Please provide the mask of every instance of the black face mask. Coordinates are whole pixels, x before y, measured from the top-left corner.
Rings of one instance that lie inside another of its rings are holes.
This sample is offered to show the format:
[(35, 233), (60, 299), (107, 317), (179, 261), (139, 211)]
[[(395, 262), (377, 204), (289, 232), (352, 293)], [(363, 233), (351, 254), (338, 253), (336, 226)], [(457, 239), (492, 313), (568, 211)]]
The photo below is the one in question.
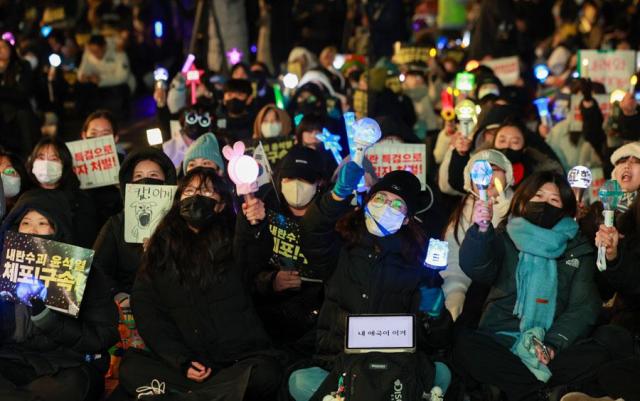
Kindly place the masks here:
[(163, 180), (147, 177), (134, 181), (132, 181), (133, 184), (150, 185), (164, 185), (165, 181)]
[(200, 195), (194, 195), (194, 196), (181, 200), (179, 204), (180, 210), (180, 216), (190, 225), (197, 229), (202, 229), (207, 227), (214, 223), (220, 215), (213, 210), (217, 204), (217, 200)]
[(225, 105), (226, 109), (232, 114), (240, 114), (244, 113), (247, 107), (245, 101), (238, 99), (231, 99), (227, 101), (226, 100)]
[(519, 150), (514, 150), (510, 148), (505, 148), (507, 149), (500, 149), (500, 152), (502, 152), (512, 164), (519, 163), (521, 163), (523, 159), (524, 151), (523, 149)]
[(546, 202), (538, 202), (530, 201), (525, 205), (525, 209), (523, 217), (533, 224), (546, 229), (552, 229), (564, 216), (564, 211), (560, 208), (554, 206)]

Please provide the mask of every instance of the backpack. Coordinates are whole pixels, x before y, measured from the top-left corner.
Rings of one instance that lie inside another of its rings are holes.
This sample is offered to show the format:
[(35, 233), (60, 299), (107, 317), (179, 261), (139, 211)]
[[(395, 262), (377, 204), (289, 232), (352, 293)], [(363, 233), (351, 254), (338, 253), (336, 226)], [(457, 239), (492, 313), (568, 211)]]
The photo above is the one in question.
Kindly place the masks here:
[(433, 384), (435, 370), (433, 364), (423, 353), (389, 353), (371, 352), (362, 354), (341, 354), (336, 360), (334, 368), (311, 399), (313, 401), (322, 401), (326, 395), (342, 396), (345, 401), (419, 401), (427, 398)]

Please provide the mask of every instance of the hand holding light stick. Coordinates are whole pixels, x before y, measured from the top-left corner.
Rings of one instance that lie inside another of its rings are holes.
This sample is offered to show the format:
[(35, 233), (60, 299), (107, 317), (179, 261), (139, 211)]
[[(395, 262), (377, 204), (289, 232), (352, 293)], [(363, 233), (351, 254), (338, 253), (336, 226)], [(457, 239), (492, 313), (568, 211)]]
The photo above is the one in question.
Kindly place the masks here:
[(441, 91), (441, 114), (442, 118), (446, 121), (453, 121), (456, 116), (454, 109), (453, 88), (449, 87)]
[[(493, 171), (490, 164), (485, 160), (478, 160), (474, 162), (471, 171), (471, 177), (473, 182), (477, 188), (480, 196), (480, 200), (484, 202), (488, 202), (488, 197), (487, 190), (491, 182)], [(485, 224), (489, 223), (485, 221)]]
[[(226, 159), (229, 160), (228, 168), (228, 172), (231, 179), (236, 185), (236, 191), (238, 195), (244, 195), (245, 202), (254, 199), (253, 193), (258, 190), (257, 179), (259, 175), (259, 165), (253, 157), (244, 154), (245, 146), (243, 142), (239, 141), (232, 146), (226, 145), (223, 149), (223, 153)], [(253, 219), (250, 224), (254, 225), (259, 222)]]
[[(605, 227), (614, 227), (614, 216), (615, 210), (622, 195), (622, 191), (619, 183), (615, 180), (607, 180), (599, 190), (599, 195), (604, 207), (603, 214)], [(606, 247), (600, 245), (598, 248), (597, 262), (597, 266), (600, 271), (604, 271), (607, 267), (606, 260)]]
[[(160, 68), (155, 69), (154, 72), (155, 88), (164, 92), (166, 92), (168, 86), (167, 83), (169, 78), (169, 74), (166, 68), (158, 67)], [(166, 103), (166, 96), (163, 95), (158, 103), (158, 107), (163, 107)]]
[(469, 99), (465, 99), (457, 104), (455, 108), (455, 113), (459, 121), (462, 134), (465, 138), (469, 138), (474, 128), (477, 121), (476, 109), (476, 105)]
[(363, 162), (366, 150), (375, 144), (381, 137), (381, 131), (377, 122), (370, 118), (365, 117), (355, 122), (353, 126), (355, 151), (353, 157), (353, 161), (361, 167), (363, 167)]
[(543, 97), (535, 100), (534, 102), (537, 108), (538, 114), (543, 125), (545, 125), (550, 128), (554, 127), (553, 126), (553, 122), (550, 115), (548, 106), (549, 102), (549, 98)]
[(579, 205), (582, 201), (583, 195), (586, 189), (589, 188), (592, 182), (592, 174), (589, 168), (584, 166), (575, 166), (568, 172), (567, 179), (573, 191), (577, 202)]

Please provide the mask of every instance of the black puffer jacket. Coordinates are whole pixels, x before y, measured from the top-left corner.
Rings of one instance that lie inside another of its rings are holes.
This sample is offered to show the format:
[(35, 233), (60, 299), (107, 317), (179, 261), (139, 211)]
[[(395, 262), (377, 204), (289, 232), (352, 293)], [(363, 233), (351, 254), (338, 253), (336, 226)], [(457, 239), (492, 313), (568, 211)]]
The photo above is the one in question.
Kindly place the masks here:
[[(111, 217), (102, 228), (93, 248), (95, 249), (94, 266), (103, 271), (109, 280), (109, 286), (113, 295), (120, 293), (130, 294), (142, 254), (142, 244), (133, 244), (124, 242), (124, 210), (116, 215)], [(150, 160), (159, 164), (164, 172), (166, 185), (176, 185), (176, 171), (170, 159), (159, 149), (149, 147), (130, 154), (121, 165), (120, 174), (120, 190), (123, 198), (127, 182), (131, 184), (134, 167), (141, 161)]]
[[(0, 358), (20, 360), (33, 367), (38, 375), (53, 374), (61, 368), (81, 365), (88, 357), (95, 358), (99, 356), (93, 363), (105, 372), (109, 364), (108, 349), (118, 340), (117, 323), (117, 312), (108, 292), (103, 275), (99, 269), (92, 268), (87, 282), (79, 316), (75, 318), (47, 309), (31, 318), (29, 307), (9, 301), (0, 300), (1, 331)], [(54, 241), (68, 242), (72, 239), (71, 220), (68, 203), (59, 191), (37, 189), (25, 193), (5, 221), (2, 233), (16, 228), (27, 210), (36, 210), (49, 219), (55, 227)]]

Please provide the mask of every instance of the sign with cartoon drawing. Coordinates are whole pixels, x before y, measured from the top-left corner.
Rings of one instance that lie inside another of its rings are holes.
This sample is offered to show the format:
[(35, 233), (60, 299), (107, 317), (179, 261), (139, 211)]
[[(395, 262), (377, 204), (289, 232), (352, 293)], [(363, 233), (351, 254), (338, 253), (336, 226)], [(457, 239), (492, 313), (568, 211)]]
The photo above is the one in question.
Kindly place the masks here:
[(159, 223), (169, 210), (171, 208), (177, 187), (170, 185), (155, 185), (127, 184), (125, 195), (125, 225), (124, 230), (125, 242), (130, 243), (143, 243), (143, 240), (150, 238)]

